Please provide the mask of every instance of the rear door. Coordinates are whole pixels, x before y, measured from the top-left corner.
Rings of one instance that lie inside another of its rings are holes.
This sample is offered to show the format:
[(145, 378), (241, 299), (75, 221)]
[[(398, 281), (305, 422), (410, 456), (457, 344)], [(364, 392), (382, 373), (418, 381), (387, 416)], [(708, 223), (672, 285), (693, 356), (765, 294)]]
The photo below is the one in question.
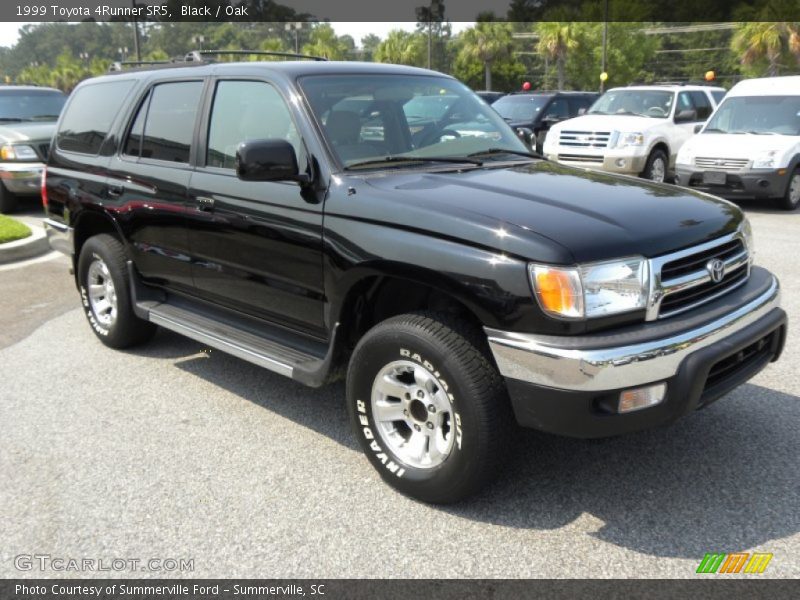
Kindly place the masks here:
[(148, 88), (130, 113), (120, 150), (113, 158), (110, 165), (108, 187), (131, 245), (132, 258), (141, 276), (148, 282), (190, 291), (193, 287), (188, 236), (190, 224), (187, 191), (191, 173), (192, 143), (198, 119), (199, 107), (205, 83), (202, 78), (157, 82)]
[(196, 293), (208, 300), (254, 317), (289, 325), (298, 330), (323, 337), (322, 204), (317, 196), (295, 182), (256, 182), (239, 180), (235, 171), (236, 149), (242, 141), (257, 139), (286, 139), (294, 148), (302, 171), (308, 164), (306, 147), (300, 136), (292, 112), (278, 87), (264, 79), (221, 78), (213, 82), (209, 95), (210, 101), (201, 130), (197, 169), (191, 177), (189, 196), (195, 222), (189, 236), (195, 265), (193, 271)]

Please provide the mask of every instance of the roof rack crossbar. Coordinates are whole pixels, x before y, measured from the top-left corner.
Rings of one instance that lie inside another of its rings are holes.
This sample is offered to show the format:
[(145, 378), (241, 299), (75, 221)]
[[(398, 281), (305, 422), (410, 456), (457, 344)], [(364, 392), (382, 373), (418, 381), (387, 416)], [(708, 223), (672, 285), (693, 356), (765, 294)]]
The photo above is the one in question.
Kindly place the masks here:
[(203, 57), (206, 56), (232, 55), (239, 56), (256, 55), (261, 56), (275, 56), (285, 58), (295, 58), (308, 59), (316, 61), (327, 61), (327, 58), (318, 56), (295, 53), (272, 51), (231, 50), (195, 50), (188, 53), (185, 57), (185, 62), (205, 62)]
[(124, 67), (147, 66), (165, 64), (171, 64), (175, 63), (175, 60), (148, 60), (144, 61), (116, 61), (111, 64), (108, 71), (121, 71)]

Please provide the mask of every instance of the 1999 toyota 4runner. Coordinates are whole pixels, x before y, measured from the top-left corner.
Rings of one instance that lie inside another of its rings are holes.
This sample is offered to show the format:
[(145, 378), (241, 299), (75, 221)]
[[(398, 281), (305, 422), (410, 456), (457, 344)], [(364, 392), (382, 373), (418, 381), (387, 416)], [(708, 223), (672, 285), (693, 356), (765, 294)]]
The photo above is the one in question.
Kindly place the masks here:
[[(102, 343), (118, 349), (147, 341), (160, 325), (313, 387), (347, 376), (347, 400), (355, 434), (381, 477), (403, 493), (430, 502), (454, 502), (478, 490), (498, 469), (513, 423), (570, 436), (601, 437), (663, 425), (711, 403), (777, 359), (783, 347), (787, 322), (775, 276), (754, 264), (750, 225), (732, 203), (693, 191), (560, 165), (533, 157), (502, 118), (457, 80), (431, 71), (391, 65), (298, 61), (213, 64), (200, 62), (105, 75), (80, 84), (67, 103), (49, 156), (43, 193), (51, 244), (72, 256), (77, 285), (90, 326)], [(417, 97), (456, 96), (441, 116), (425, 119), (404, 110)]]

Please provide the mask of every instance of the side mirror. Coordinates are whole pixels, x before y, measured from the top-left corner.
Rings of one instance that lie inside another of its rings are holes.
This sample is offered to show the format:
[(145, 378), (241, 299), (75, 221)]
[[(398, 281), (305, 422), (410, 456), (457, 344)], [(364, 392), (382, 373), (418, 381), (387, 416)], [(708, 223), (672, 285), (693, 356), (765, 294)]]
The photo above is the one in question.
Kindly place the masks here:
[(235, 163), (237, 176), (241, 179), (247, 181), (297, 181), (301, 183), (308, 183), (308, 175), (300, 173), (294, 148), (288, 141), (281, 139), (262, 139), (242, 142), (237, 149)]
[(700, 132), (704, 125), (704, 123), (701, 123), (694, 126), (694, 132), (695, 134)]
[(674, 122), (678, 123), (687, 122), (697, 121), (697, 114), (696, 110), (692, 109), (685, 109), (680, 111), (675, 115)]
[(519, 127), (515, 129), (517, 135), (519, 139), (525, 143), (527, 147), (531, 147), (532, 141), (534, 138), (534, 132), (530, 128), (524, 127)]

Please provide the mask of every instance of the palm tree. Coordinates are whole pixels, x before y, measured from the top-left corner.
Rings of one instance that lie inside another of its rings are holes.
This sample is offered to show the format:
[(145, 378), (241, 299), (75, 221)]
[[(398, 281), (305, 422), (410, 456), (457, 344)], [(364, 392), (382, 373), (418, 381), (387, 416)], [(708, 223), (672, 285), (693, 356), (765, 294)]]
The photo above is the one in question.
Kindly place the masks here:
[(379, 43), (374, 52), (374, 58), (375, 62), (398, 64), (417, 66), (421, 65), (423, 61), (424, 48), (423, 39), (419, 34), (407, 32), (402, 30), (392, 30), (388, 34), (385, 40)]
[(346, 43), (342, 42), (336, 35), (332, 27), (328, 24), (317, 25), (311, 32), (310, 42), (304, 45), (302, 49), (303, 53), (316, 56), (321, 56), (333, 60), (346, 60), (348, 47)]
[(467, 59), (480, 61), (484, 65), (485, 90), (492, 90), (492, 64), (498, 60), (510, 56), (512, 48), (512, 31), (510, 25), (505, 23), (489, 22), (479, 22), (472, 28), (468, 29), (461, 34), (461, 40), (462, 44), (460, 54)]
[(537, 46), (537, 51), (556, 61), (558, 82), (558, 89), (563, 90), (565, 82), (565, 72), (566, 60), (568, 52), (578, 47), (578, 43), (575, 28), (575, 23), (551, 21), (537, 24), (536, 29), (539, 39)]
[(781, 59), (785, 51), (789, 51), (796, 59), (800, 61), (800, 23), (794, 22), (748, 22), (738, 24), (731, 43), (733, 51), (741, 55), (741, 64), (749, 66), (765, 58), (768, 64), (767, 68), (769, 76), (778, 76), (781, 66)]

